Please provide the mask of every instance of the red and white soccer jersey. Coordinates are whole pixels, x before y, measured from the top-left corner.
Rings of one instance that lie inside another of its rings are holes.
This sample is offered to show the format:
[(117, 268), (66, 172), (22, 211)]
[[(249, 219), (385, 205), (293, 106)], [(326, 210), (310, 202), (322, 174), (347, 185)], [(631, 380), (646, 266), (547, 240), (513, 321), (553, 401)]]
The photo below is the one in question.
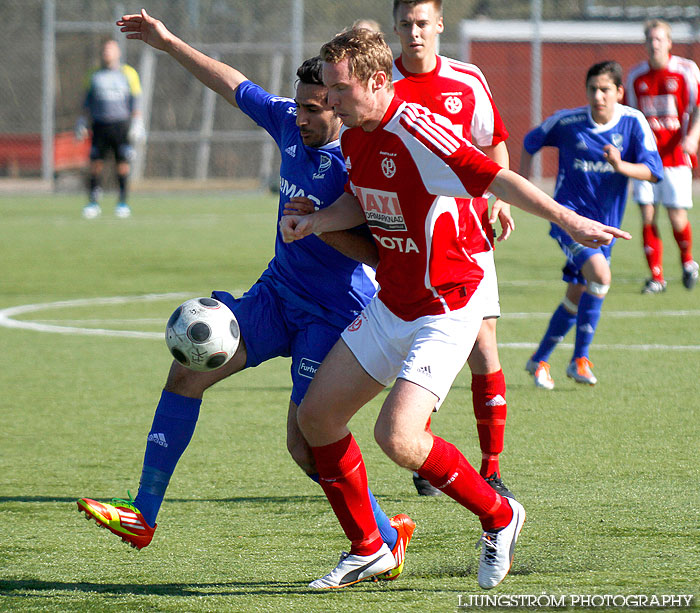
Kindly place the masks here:
[(664, 167), (694, 166), (695, 162), (682, 152), (681, 143), (687, 132), (691, 116), (700, 99), (700, 71), (696, 63), (690, 60), (672, 55), (665, 69), (652, 69), (647, 61), (641, 63), (629, 71), (626, 103), (641, 110), (646, 117), (656, 138), (659, 152)]
[(378, 297), (395, 315), (407, 321), (426, 315), (436, 315), (466, 306), (484, 274), (469, 252), (469, 209), (460, 199), (482, 196), (501, 168), (468, 142), (455, 134), (445, 119), (416, 104), (405, 103), (395, 96), (378, 128), (368, 133), (359, 127), (345, 130), (341, 133), (341, 147), (349, 174), (346, 190), (358, 197), (378, 249), (380, 260), (375, 277), (380, 286)]
[[(490, 90), (483, 74), (477, 66), (437, 55), (436, 69), (427, 73), (410, 73), (404, 67), (400, 56), (395, 60), (392, 77), (396, 95), (403, 100), (421, 104), (434, 113), (447, 117), (461, 135), (481, 147), (495, 145), (507, 139), (508, 133), (492, 98)], [(493, 249), (492, 234), (488, 220), (488, 201), (484, 198), (475, 198), (471, 204), (473, 209), (472, 214), (478, 231), (472, 233), (473, 243), (468, 247), (473, 254)]]

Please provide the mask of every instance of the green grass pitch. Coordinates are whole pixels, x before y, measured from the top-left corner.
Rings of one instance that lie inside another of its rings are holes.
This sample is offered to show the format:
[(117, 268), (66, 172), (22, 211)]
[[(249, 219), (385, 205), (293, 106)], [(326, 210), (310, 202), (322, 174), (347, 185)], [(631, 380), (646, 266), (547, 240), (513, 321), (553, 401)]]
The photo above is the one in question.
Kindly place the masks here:
[[(478, 521), (451, 500), (418, 498), (408, 473), (392, 464), (373, 443), (372, 428), (383, 395), (358, 414), (351, 425), (365, 454), (371, 486), (387, 513), (407, 512), (418, 522), (402, 578), (390, 584), (365, 583), (332, 593), (313, 593), (306, 584), (330, 570), (347, 543), (319, 488), (298, 471), (285, 449), (285, 422), (289, 391), (289, 360), (279, 359), (231, 378), (207, 392), (195, 436), (173, 476), (153, 544), (138, 553), (76, 512), (77, 497), (109, 499), (137, 489), (146, 437), (171, 358), (160, 335), (171, 310), (185, 298), (224, 288), (241, 292), (255, 281), (272, 256), (276, 203), (273, 197), (254, 195), (134, 195), (132, 219), (116, 220), (105, 197), (101, 219), (81, 220), (82, 196), (0, 196), (0, 309), (6, 319), (78, 330), (67, 333), (0, 327), (0, 611), (387, 611), (454, 611), (472, 595), (481, 594), (476, 582)], [(502, 464), (504, 478), (528, 512), (512, 571), (493, 595), (631, 595), (693, 594), (700, 607), (700, 287), (689, 293), (681, 286), (679, 260), (666, 218), (662, 222), (669, 287), (665, 295), (641, 296), (639, 291), (647, 271), (640, 247), (638, 212), (631, 206), (623, 226), (635, 235), (630, 243), (618, 243), (613, 252), (613, 281), (591, 355), (599, 382), (593, 389), (577, 385), (564, 376), (572, 346), (559, 347), (551, 359), (555, 391), (536, 390), (523, 367), (564, 290), (559, 274), (563, 259), (542, 222), (516, 210), (517, 232), (496, 249), (503, 315), (499, 325), (500, 354), (508, 386), (509, 415)], [(469, 371), (462, 372), (432, 425), (436, 433), (457, 444), (475, 465), (480, 457), (471, 402)], [(86, 328), (146, 332), (142, 337), (84, 334)], [(164, 298), (142, 299), (148, 294), (174, 294)], [(700, 233), (698, 208), (691, 217)], [(97, 300), (125, 296), (121, 303)]]

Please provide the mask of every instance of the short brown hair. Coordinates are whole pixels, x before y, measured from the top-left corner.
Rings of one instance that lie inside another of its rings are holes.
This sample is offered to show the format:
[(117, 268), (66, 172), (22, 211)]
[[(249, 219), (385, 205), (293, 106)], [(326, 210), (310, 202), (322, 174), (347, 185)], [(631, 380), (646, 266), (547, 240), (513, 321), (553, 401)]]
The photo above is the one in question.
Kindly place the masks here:
[(644, 27), (644, 32), (645, 38), (648, 38), (649, 32), (653, 29), (657, 28), (661, 28), (665, 30), (667, 34), (668, 39), (671, 40), (671, 25), (667, 22), (661, 19), (650, 19), (645, 22)]
[(330, 41), (322, 46), (320, 54), (323, 61), (332, 64), (336, 64), (348, 58), (349, 75), (357, 78), (360, 82), (365, 83), (378, 71), (384, 71), (391, 82), (393, 59), (391, 51), (381, 32), (374, 32), (364, 28), (354, 28), (338, 34)]
[(600, 75), (607, 74), (616, 87), (618, 88), (622, 86), (623, 78), (623, 72), (619, 63), (615, 61), (609, 60), (594, 64), (589, 69), (586, 76), (586, 86), (591, 78)]
[(420, 4), (429, 3), (433, 4), (438, 15), (442, 15), (442, 0), (394, 0), (392, 13), (395, 18), (396, 13), (400, 5), (406, 5), (410, 7), (413, 7)]

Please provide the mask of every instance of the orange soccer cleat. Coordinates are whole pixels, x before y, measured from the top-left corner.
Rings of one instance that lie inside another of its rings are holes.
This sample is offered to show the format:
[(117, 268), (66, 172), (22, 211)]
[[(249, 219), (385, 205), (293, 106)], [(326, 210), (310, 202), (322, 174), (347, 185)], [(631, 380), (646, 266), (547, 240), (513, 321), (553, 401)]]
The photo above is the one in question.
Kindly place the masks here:
[(133, 504), (133, 499), (127, 500), (115, 498), (111, 500), (113, 504), (103, 503), (88, 498), (82, 498), (77, 501), (78, 511), (84, 512), (88, 520), (92, 518), (98, 524), (120, 537), (123, 541), (140, 550), (148, 545), (151, 541), (157, 525), (149, 526), (139, 511)]

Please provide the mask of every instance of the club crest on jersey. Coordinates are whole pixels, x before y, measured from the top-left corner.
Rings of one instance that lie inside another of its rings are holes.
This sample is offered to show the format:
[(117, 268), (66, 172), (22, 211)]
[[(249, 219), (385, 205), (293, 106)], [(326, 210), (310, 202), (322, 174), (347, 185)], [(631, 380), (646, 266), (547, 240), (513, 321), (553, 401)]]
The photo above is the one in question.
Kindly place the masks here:
[(386, 157), (381, 160), (381, 168), (383, 173), (387, 178), (391, 178), (395, 175), (396, 171), (396, 163), (390, 158)]
[(618, 150), (622, 151), (623, 140), (623, 136), (618, 133), (616, 133), (611, 136), (612, 143)]
[(678, 87), (678, 83), (675, 79), (671, 78), (667, 78), (669, 79), (666, 79), (666, 87), (667, 91), (672, 93), (677, 91)]
[(397, 193), (361, 187), (356, 187), (356, 194), (363, 208), (367, 222), (370, 227), (377, 227), (389, 231), (406, 231), (407, 229), (400, 206)]
[(331, 168), (332, 162), (331, 158), (323, 153), (321, 157), (318, 169), (313, 175), (313, 179), (323, 179), (325, 176), (325, 172)]
[(462, 102), (460, 98), (456, 96), (450, 96), (445, 99), (444, 104), (445, 108), (448, 112), (452, 114), (456, 114), (461, 111), (463, 106)]

